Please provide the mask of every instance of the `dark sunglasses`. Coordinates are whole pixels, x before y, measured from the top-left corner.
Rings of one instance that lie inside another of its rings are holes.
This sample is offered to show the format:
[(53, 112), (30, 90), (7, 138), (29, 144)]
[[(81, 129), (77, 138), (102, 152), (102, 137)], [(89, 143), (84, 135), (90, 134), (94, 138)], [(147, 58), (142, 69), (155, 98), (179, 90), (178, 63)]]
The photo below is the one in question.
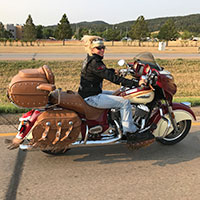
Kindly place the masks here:
[(100, 46), (98, 47), (95, 48), (99, 50), (105, 49), (105, 46)]

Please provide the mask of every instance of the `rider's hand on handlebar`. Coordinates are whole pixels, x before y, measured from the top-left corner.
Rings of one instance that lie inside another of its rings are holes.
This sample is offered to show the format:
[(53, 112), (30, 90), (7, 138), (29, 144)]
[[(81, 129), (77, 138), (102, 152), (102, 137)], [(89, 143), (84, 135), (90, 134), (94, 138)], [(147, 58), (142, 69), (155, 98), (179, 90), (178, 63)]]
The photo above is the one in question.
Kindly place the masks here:
[(140, 79), (139, 82), (139, 86), (146, 86), (147, 84), (147, 83), (146, 79)]

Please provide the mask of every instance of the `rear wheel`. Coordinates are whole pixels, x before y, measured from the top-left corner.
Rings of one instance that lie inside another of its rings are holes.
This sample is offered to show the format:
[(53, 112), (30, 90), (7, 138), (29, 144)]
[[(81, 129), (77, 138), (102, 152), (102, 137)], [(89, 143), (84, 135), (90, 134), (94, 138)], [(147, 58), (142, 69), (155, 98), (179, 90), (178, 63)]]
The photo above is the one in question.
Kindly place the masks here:
[(175, 133), (173, 130), (170, 134), (163, 138), (156, 138), (157, 141), (163, 144), (168, 145), (172, 145), (177, 143), (184, 139), (187, 134), (189, 133), (191, 126), (191, 120), (184, 120), (182, 121), (181, 121), (177, 123), (178, 131)]

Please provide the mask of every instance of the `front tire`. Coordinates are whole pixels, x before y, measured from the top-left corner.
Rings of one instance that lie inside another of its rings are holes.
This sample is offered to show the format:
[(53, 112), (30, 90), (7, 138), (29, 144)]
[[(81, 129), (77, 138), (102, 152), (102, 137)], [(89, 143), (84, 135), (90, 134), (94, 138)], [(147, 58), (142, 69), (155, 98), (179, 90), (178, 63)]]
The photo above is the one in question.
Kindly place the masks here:
[(173, 130), (170, 134), (163, 138), (156, 138), (157, 141), (163, 144), (168, 145), (172, 145), (177, 143), (184, 139), (187, 134), (189, 133), (191, 126), (191, 120), (184, 120), (182, 121), (181, 121), (177, 123), (178, 130), (177, 134), (176, 132), (175, 134)]

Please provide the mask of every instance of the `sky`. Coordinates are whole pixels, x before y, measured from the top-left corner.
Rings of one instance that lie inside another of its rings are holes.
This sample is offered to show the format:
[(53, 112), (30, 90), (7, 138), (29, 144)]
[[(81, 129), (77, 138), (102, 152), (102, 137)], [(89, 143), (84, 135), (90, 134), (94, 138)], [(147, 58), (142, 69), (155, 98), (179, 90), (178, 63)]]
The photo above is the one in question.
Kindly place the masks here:
[(120, 23), (120, 22), (136, 20), (139, 16), (143, 15), (147, 19), (151, 19), (160, 17), (183, 16), (194, 14), (200, 14), (200, 0), (119, 0), (59, 0), (0, 0), (0, 21), (4, 24), (25, 24), (26, 20), (30, 14), (32, 18), (35, 25), (41, 25), (45, 26), (58, 24), (63, 15), (66, 14), (70, 23), (76, 23), (84, 21), (92, 22), (93, 21), (100, 20), (112, 24)]

